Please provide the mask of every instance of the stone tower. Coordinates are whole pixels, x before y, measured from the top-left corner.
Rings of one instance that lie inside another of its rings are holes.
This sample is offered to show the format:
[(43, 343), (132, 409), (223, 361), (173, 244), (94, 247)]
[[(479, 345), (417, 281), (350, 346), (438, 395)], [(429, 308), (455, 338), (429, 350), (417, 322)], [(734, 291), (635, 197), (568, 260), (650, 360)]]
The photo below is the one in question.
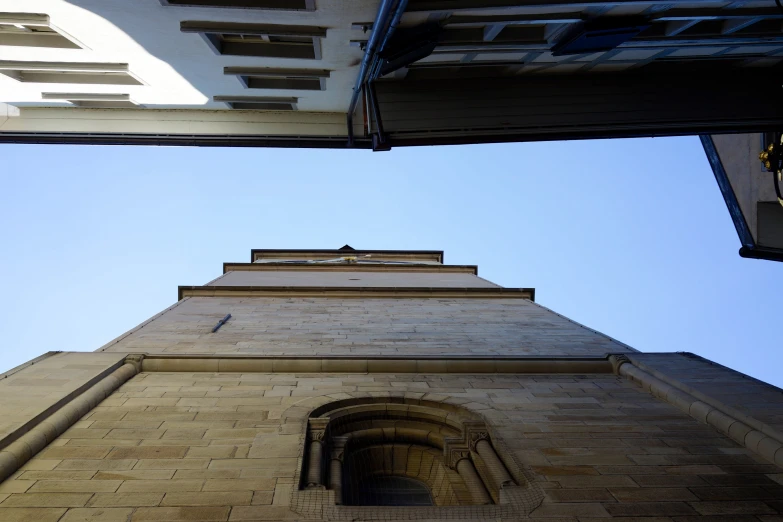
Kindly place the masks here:
[(347, 246), (337, 250), (252, 250), (250, 263), (224, 263), (223, 275), (203, 286), (182, 286), (175, 304), (92, 353), (50, 352), (0, 376), (0, 521), (71, 522), (79, 521), (438, 520), (546, 520), (592, 522), (608, 519), (680, 522), (693, 520), (780, 521), (783, 509), (783, 393), (776, 388), (686, 352), (644, 354), (535, 303), (533, 289), (504, 288), (478, 277), (476, 266), (446, 265), (441, 251), (360, 251)]

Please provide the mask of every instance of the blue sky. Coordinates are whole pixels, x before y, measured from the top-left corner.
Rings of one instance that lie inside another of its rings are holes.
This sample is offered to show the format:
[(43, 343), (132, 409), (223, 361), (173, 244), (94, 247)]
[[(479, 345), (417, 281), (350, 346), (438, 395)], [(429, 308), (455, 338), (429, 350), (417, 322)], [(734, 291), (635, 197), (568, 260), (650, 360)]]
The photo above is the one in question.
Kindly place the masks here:
[(739, 258), (739, 241), (697, 137), (538, 143), (395, 149), (390, 152), (315, 150), (0, 145), (3, 169), (0, 214), (4, 232), (0, 263), (5, 279), (0, 308), (0, 370), (5, 370), (50, 350), (91, 351), (176, 301), (178, 284), (202, 284), (220, 275), (223, 261), (248, 261), (250, 248), (337, 248), (346, 243), (362, 249), (444, 249), (447, 263), (479, 264), (479, 275), (504, 286), (537, 288), (537, 302), (644, 351), (689, 351), (783, 387), (783, 356), (780, 349), (783, 264)]

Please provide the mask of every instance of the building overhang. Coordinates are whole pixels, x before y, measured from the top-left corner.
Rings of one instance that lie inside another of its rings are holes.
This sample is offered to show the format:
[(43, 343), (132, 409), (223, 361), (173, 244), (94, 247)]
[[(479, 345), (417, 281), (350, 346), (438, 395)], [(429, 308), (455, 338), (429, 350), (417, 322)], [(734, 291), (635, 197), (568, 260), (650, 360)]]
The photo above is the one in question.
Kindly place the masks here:
[(773, 173), (768, 171), (760, 162), (759, 155), (770, 143), (774, 134), (767, 135), (759, 133), (753, 134), (721, 135), (700, 135), (701, 142), (741, 243), (739, 253), (741, 257), (774, 261), (783, 261), (783, 201), (778, 200), (774, 186)]
[(783, 42), (779, 29), (783, 13), (771, 4), (762, 6), (743, 3), (634, 1), (410, 0), (276, 3), (274, 9), (257, 2), (129, 2), (125, 0), (34, 0), (35, 12), (25, 12), (26, 2), (0, 0), (5, 59), (0, 64), (0, 143), (56, 143), (263, 147), (323, 147), (386, 150), (397, 146), (676, 135), (772, 130), (782, 118), (780, 104), (771, 103), (779, 94)]

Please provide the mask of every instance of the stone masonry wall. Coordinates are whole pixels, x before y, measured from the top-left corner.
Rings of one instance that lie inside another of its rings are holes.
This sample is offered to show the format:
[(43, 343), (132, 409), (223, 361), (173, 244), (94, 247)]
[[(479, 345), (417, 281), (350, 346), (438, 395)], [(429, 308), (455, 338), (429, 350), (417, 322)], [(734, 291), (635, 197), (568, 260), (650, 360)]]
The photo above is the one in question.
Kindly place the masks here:
[(562, 522), (596, 522), (609, 519), (655, 522), (686, 522), (698, 520), (749, 522), (780, 522), (783, 511), (783, 471), (752, 456), (748, 451), (668, 404), (658, 400), (625, 379), (612, 375), (461, 375), (165, 373), (142, 373), (131, 379), (0, 486), (0, 521), (71, 522), (89, 520), (134, 522), (194, 520), (213, 521), (286, 520), (299, 518), (288, 509), (302, 445), (304, 415), (310, 405), (357, 396), (397, 395), (458, 404), (482, 415), (490, 426), (495, 443), (506, 460), (512, 458), (529, 469), (546, 500), (532, 513), (531, 518)]
[[(630, 348), (524, 299), (454, 299), (426, 298), (387, 299), (190, 297), (137, 329), (106, 345), (102, 350), (129, 353), (137, 352), (181, 354), (323, 355), (342, 354), (406, 356), (423, 355), (603, 356), (608, 353), (633, 352)], [(233, 318), (213, 335), (210, 329), (229, 312)]]

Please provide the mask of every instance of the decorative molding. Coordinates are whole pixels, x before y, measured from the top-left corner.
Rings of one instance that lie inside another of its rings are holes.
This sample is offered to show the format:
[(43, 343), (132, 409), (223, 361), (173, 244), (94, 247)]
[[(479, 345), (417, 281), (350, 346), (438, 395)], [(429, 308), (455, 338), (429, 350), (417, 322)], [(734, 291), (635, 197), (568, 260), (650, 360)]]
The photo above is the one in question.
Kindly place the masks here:
[(615, 374), (619, 374), (619, 370), (622, 365), (627, 363), (631, 363), (630, 359), (626, 355), (622, 354), (616, 354), (609, 356), (609, 361), (612, 365), (613, 370)]
[(280, 262), (262, 263), (250, 263), (228, 262), (223, 264), (224, 274), (233, 271), (297, 271), (320, 272), (393, 272), (436, 273), (464, 273), (478, 275), (478, 268), (474, 265), (449, 265), (427, 264), (361, 264), (339, 265), (317, 264), (297, 264)]
[(308, 439), (311, 441), (323, 442), (326, 434), (326, 430), (330, 419), (324, 418), (312, 418), (308, 420)]
[[(61, 404), (52, 410), (49, 415), (38, 420), (35, 425), (26, 427), (27, 431), (14, 439), (0, 450), (0, 482), (6, 479), (48, 445), (123, 384), (138, 373), (137, 367), (131, 363), (120, 363), (119, 367), (114, 366), (92, 381), (81, 393), (73, 394), (69, 401)], [(3, 440), (10, 441), (10, 436)]]
[(257, 356), (244, 355), (232, 356), (223, 354), (214, 356), (202, 355), (146, 354), (142, 362), (143, 372), (230, 372), (297, 373), (365, 373), (462, 374), (606, 374), (613, 373), (613, 366), (606, 357), (525, 357), (439, 356), (399, 357), (338, 355), (313, 357)]
[(448, 457), (449, 463), (452, 469), (456, 469), (457, 465), (461, 460), (466, 459), (470, 459), (470, 451), (466, 449), (460, 449), (454, 448), (450, 450)]
[(138, 373), (142, 371), (142, 366), (144, 355), (142, 354), (133, 354), (126, 356), (125, 360), (124, 360), (126, 364), (132, 364), (136, 369)]
[(750, 426), (714, 405), (708, 404), (688, 393), (638, 367), (632, 360), (628, 360), (626, 364), (619, 365), (618, 374), (639, 385), (651, 394), (673, 405), (697, 420), (713, 427), (723, 434), (770, 462), (783, 467), (783, 437), (778, 437), (776, 433), (771, 434), (762, 432)]
[(179, 301), (185, 297), (291, 297), (308, 298), (312, 297), (335, 298), (482, 298), (521, 299), (534, 300), (535, 290), (530, 288), (468, 287), (461, 288), (455, 287), (432, 288), (424, 287), (343, 287), (305, 286), (298, 287), (286, 286), (180, 286), (178, 289)]
[(489, 441), (489, 434), (484, 425), (482, 428), (472, 429), (466, 429), (468, 440), (468, 444), (471, 451), (476, 451), (476, 445), (479, 441), (484, 440)]

